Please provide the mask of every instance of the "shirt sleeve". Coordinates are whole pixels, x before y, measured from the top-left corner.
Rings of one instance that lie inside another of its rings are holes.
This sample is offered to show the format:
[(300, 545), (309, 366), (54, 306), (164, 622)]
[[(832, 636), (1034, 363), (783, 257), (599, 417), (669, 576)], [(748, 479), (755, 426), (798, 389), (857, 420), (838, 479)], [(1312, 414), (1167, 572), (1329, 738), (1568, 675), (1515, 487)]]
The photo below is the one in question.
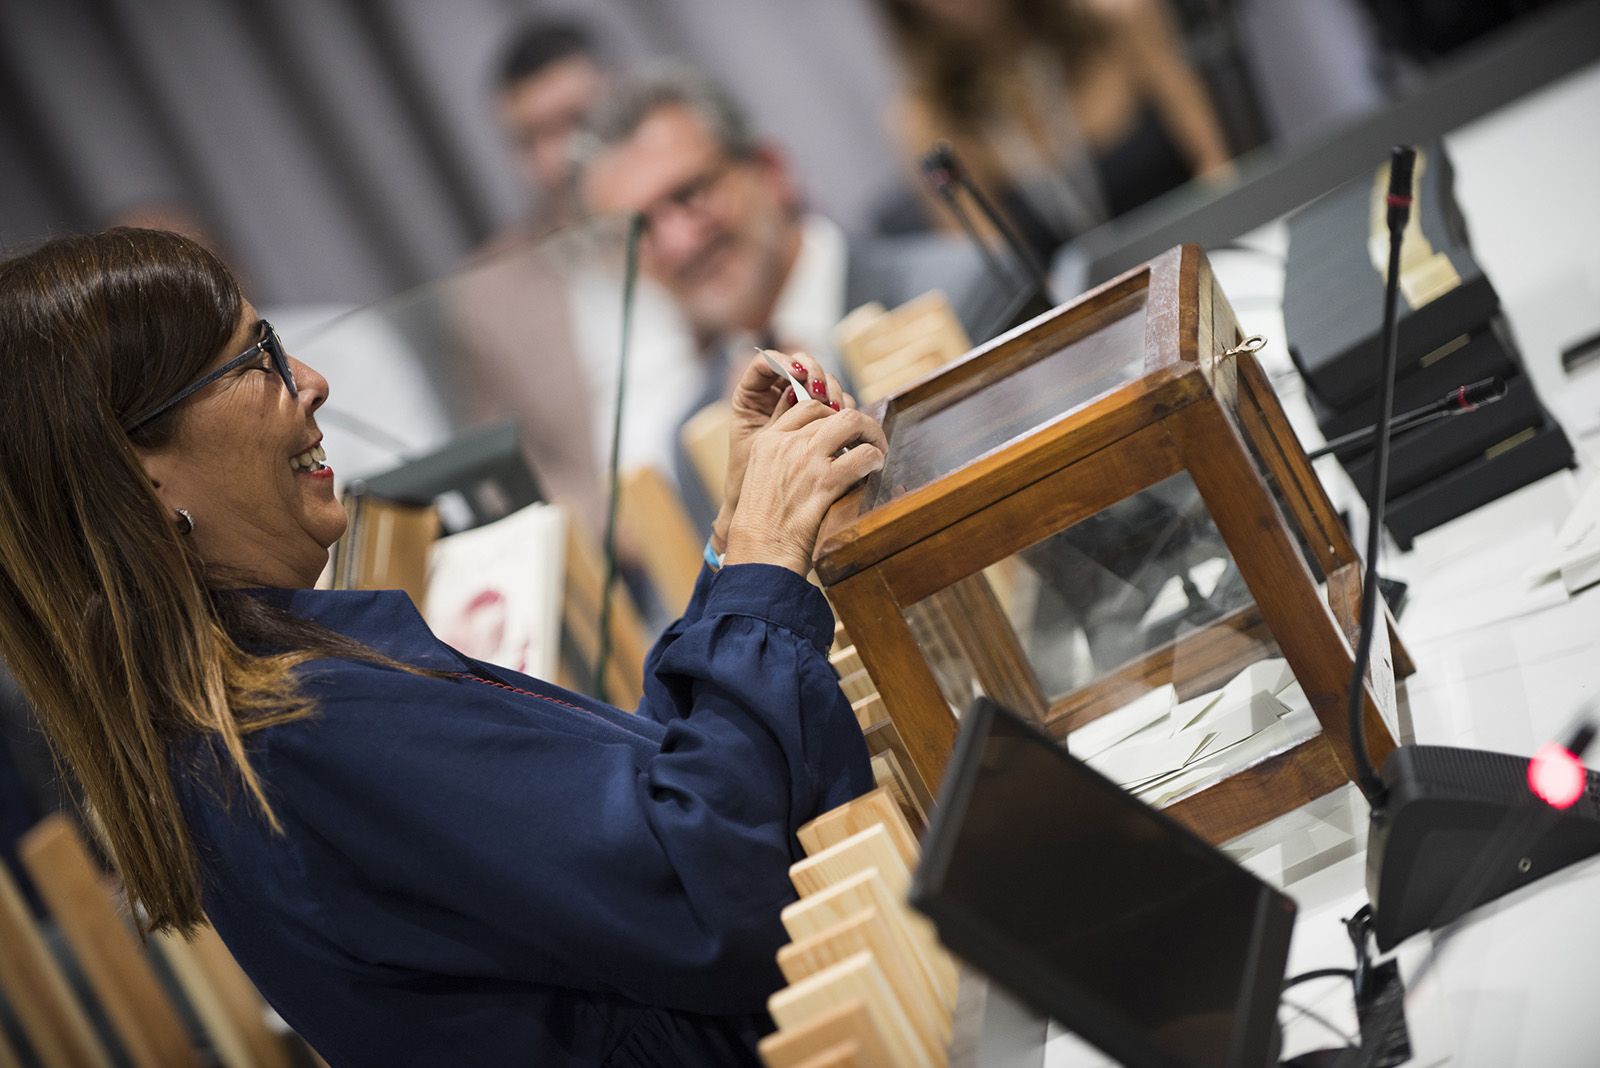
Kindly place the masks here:
[(705, 1014), (757, 1013), (781, 982), (773, 956), (785, 939), (778, 913), (794, 897), (786, 871), (798, 854), (793, 832), (805, 820), (870, 788), (870, 769), (861, 735), (824, 654), (832, 620), (820, 593), (783, 568), (743, 565), (722, 569), (706, 587), (700, 613), (653, 653), (646, 702), (665, 729), (659, 745), (574, 706), (534, 699), (511, 703), (473, 682), (423, 678), (381, 669), (336, 673), (326, 684), (307, 683), (321, 710), (316, 718), (274, 729), (265, 774), (292, 819), (290, 834), (348, 953), (427, 974), (508, 978), (622, 996), (635, 1001)]

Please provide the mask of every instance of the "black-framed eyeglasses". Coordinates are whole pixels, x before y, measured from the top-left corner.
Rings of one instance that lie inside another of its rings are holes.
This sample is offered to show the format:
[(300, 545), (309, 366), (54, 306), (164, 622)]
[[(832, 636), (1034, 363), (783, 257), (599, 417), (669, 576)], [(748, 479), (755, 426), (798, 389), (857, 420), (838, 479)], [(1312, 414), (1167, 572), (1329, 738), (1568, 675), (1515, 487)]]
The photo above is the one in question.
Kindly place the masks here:
[(722, 159), (689, 178), (675, 188), (640, 210), (645, 222), (645, 232), (649, 232), (656, 223), (657, 219), (668, 210), (702, 216), (709, 207), (723, 180), (741, 160), (733, 159)]
[(259, 353), (266, 353), (274, 369), (284, 382), (291, 398), (297, 399), (298, 391), (292, 371), (278, 335), (267, 320), (261, 319), (258, 325), (262, 333), (261, 340), (220, 367), (186, 387), (173, 397), (142, 414), (127, 425), (126, 432), (130, 434), (220, 378), (258, 358)]

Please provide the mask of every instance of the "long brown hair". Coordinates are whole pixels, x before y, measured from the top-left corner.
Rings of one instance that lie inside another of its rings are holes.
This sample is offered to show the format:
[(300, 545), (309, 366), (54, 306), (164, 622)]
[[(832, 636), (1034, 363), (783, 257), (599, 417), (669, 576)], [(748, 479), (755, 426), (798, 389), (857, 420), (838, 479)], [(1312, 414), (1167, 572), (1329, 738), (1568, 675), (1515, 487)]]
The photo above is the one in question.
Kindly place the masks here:
[(187, 928), (202, 921), (199, 865), (171, 780), (174, 745), (186, 736), (210, 741), (275, 831), (281, 829), (247, 756), (243, 735), (311, 713), (292, 672), (299, 664), (322, 655), (375, 657), (357, 643), (300, 623), (254, 597), (222, 587), (178, 530), (142, 468), (136, 447), (154, 448), (172, 437), (183, 405), (128, 436), (123, 421), (178, 392), (217, 359), (238, 327), (243, 305), (235, 280), (216, 256), (190, 239), (161, 231), (122, 229), (96, 235), (58, 239), (0, 265), (0, 652), (36, 710), (55, 751), (77, 779), (133, 903), (142, 908), (148, 929)]
[[(1014, 73), (1011, 65), (995, 65), (992, 57), (915, 0), (879, 0), (891, 34), (907, 66), (913, 90), (951, 127), (950, 134), (976, 134), (996, 102), (1002, 80)], [(1024, 30), (1026, 40), (1046, 47), (1070, 73), (1111, 38), (1110, 25), (1079, 0), (1000, 0), (1007, 9), (1005, 18)]]

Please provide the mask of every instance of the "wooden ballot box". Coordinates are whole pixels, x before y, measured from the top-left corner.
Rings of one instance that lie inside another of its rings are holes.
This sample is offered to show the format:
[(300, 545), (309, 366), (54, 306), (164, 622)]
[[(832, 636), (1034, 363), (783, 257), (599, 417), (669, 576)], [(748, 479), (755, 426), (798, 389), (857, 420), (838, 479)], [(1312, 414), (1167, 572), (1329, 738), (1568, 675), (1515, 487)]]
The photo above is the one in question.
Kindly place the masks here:
[[(1205, 838), (1218, 843), (1327, 792), (1355, 774), (1345, 726), (1360, 596), (1360, 561), (1297, 441), (1201, 250), (1177, 248), (986, 344), (937, 374), (918, 381), (877, 403), (889, 444), (885, 468), (837, 503), (827, 517), (818, 546), (817, 572), (885, 707), (888, 718), (867, 730), (875, 751), (893, 749), (930, 794), (939, 783), (956, 732), (956, 717), (978, 693), (987, 694), (1063, 736), (1112, 713), (1138, 715), (1137, 702), (1166, 700), (1169, 725), (1144, 724), (1120, 781), (1135, 789), (1139, 761), (1191, 785), (1160, 802)], [(1251, 665), (1282, 657), (1307, 711), (1280, 721), (1246, 701), (1227, 729), (1268, 737), (1251, 751), (1222, 729), (1184, 732), (1184, 715), (1203, 723), (1201, 698), (1250, 675)], [(1393, 710), (1395, 668), (1412, 670), (1385, 611), (1362, 695), (1368, 744), (1378, 762), (1394, 747), (1381, 713)], [(1198, 768), (1186, 781), (1159, 761)]]

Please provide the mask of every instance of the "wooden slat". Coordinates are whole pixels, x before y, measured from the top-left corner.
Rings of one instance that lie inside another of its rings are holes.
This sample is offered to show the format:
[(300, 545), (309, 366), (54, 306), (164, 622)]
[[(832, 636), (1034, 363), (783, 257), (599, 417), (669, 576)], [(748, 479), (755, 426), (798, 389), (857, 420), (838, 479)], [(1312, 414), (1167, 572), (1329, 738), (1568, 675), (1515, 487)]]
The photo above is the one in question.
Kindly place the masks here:
[(859, 655), (853, 646), (830, 654), (829, 661), (839, 676), (844, 678), (862, 670), (863, 666)]
[(801, 1063), (800, 1068), (866, 1068), (867, 1062), (859, 1044), (853, 1041), (845, 1041), (832, 1046)]
[(703, 563), (704, 537), (698, 534), (675, 485), (656, 468), (647, 466), (627, 471), (619, 482), (618, 523), (639, 555), (649, 578), (672, 615), (676, 615), (688, 602)]
[(778, 952), (777, 962), (787, 981), (792, 984), (863, 951), (872, 952), (912, 1024), (926, 1040), (941, 1046), (949, 1043), (952, 1006), (943, 1002), (928, 973), (896, 943), (892, 929), (875, 909), (868, 909), (803, 941), (790, 943)]
[(854, 1043), (864, 1063), (872, 1068), (901, 1068), (890, 1056), (888, 1043), (864, 1005), (858, 1001), (848, 1001), (818, 1014), (799, 1026), (784, 1028), (761, 1040), (757, 1049), (768, 1068), (801, 1068), (809, 1059), (832, 1049), (842, 1042)]
[(863, 952), (777, 992), (768, 1000), (769, 1013), (781, 1027), (796, 1027), (829, 1010), (851, 1002), (861, 1002), (886, 1041), (895, 1063), (905, 1065), (942, 1064), (945, 1050), (930, 1047), (915, 1031), (872, 953)]
[(25, 834), (18, 850), (30, 875), (53, 914), (130, 1061), (138, 1068), (179, 1068), (200, 1065), (197, 1051), (138, 943), (119, 914), (108, 889), (76, 831), (66, 817), (56, 813)]
[(432, 505), (418, 506), (385, 501), (369, 496), (346, 497), (346, 509), (350, 516), (349, 529), (337, 552), (335, 585), (344, 588), (405, 590), (420, 613), (425, 612), (429, 552), (439, 533), (440, 523), (437, 511)]
[(880, 695), (872, 678), (866, 670), (860, 669), (846, 676), (841, 677), (839, 683), (841, 689), (854, 706), (855, 702), (866, 701)]
[(886, 791), (880, 788), (863, 795), (813, 819), (799, 828), (797, 837), (809, 855), (814, 855), (872, 826), (882, 826), (887, 829), (898, 854), (907, 866), (914, 866), (920, 857), (916, 838), (896, 804)]
[(22, 1068), (20, 1056), (12, 1046), (4, 1031), (0, 1029), (0, 1068)]
[[(562, 625), (585, 661), (586, 677), (579, 680), (579, 689), (587, 690), (593, 686), (593, 665), (598, 657), (601, 592), (604, 585), (604, 564), (599, 548), (580, 526), (568, 518), (565, 550), (566, 572), (563, 593)], [(643, 667), (647, 649), (644, 625), (631, 596), (619, 579), (613, 593), (611, 626), (612, 642), (606, 677), (606, 701), (628, 710), (638, 705), (643, 693)]]
[(888, 719), (887, 709), (880, 695), (875, 690), (871, 693), (852, 700), (852, 711), (860, 728), (864, 731)]
[(35, 924), (32, 914), (4, 865), (0, 865), (0, 991), (9, 1003), (42, 1068), (109, 1068), (111, 1061), (53, 954)]
[(790, 866), (790, 878), (798, 893), (803, 899), (860, 872), (876, 868), (896, 898), (903, 899), (909, 890), (910, 869), (896, 849), (889, 828), (877, 823)]
[(720, 501), (723, 497), (728, 461), (731, 420), (731, 410), (725, 402), (717, 401), (698, 411), (685, 422), (680, 430), (680, 441), (711, 501)]
[(924, 917), (909, 910), (904, 900), (891, 893), (883, 878), (873, 869), (848, 878), (812, 896), (790, 904), (781, 912), (781, 919), (791, 938), (796, 941), (811, 937), (865, 910), (877, 910), (905, 955), (911, 956), (930, 977), (943, 1003), (953, 1003), (957, 987), (958, 973), (953, 961), (939, 943), (931, 923)]
[[(900, 807), (903, 817), (919, 838), (926, 827), (934, 802), (922, 777), (917, 773), (894, 722), (890, 718), (862, 732), (873, 761), (874, 787), (889, 787), (892, 798)], [(876, 758), (886, 754), (891, 755), (894, 760), (877, 762)]]
[(919, 830), (927, 825), (927, 813), (914, 792), (914, 781), (893, 749), (872, 753), (870, 760), (874, 783), (876, 787), (887, 791), (902, 813), (902, 818), (910, 825)]
[(293, 1068), (294, 1061), (282, 1037), (266, 1025), (266, 1008), (261, 996), (226, 948), (214, 929), (207, 925), (197, 930), (191, 941), (167, 931), (152, 939), (162, 952), (206, 1032), (223, 1068)]

